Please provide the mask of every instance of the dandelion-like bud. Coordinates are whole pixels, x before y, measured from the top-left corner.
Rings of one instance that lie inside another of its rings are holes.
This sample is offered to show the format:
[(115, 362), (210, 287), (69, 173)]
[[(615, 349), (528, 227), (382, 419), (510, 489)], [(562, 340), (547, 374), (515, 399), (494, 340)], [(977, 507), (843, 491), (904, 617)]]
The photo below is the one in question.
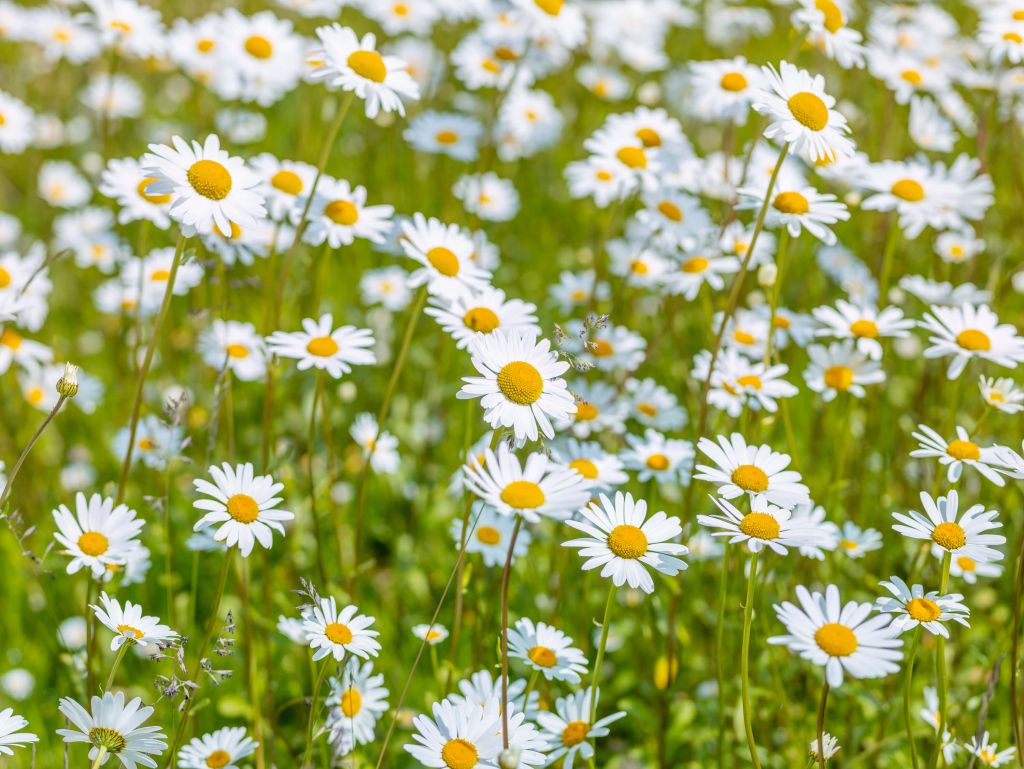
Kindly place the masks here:
[(78, 375), (78, 366), (66, 362), (64, 373), (56, 384), (56, 389), (59, 394), (66, 398), (73, 398), (77, 394), (79, 387), (77, 375)]
[(520, 750), (511, 747), (504, 750), (499, 754), (499, 765), (500, 769), (517, 769), (520, 763)]

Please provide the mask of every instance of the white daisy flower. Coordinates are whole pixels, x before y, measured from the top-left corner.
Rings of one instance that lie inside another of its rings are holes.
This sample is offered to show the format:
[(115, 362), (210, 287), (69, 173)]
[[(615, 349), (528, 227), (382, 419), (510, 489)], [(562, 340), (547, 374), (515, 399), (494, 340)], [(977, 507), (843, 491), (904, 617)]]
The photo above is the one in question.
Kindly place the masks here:
[(99, 599), (102, 606), (90, 605), (98, 620), (115, 634), (110, 645), (111, 650), (116, 651), (125, 643), (134, 644), (145, 647), (151, 644), (161, 645), (178, 638), (178, 633), (166, 625), (160, 623), (159, 618), (154, 616), (144, 616), (140, 605), (125, 602), (123, 608), (117, 600), (108, 596), (105, 592), (101, 592)]
[(480, 174), (471, 174), (460, 177), (453, 186), (452, 193), (461, 202), (467, 212), (485, 221), (505, 222), (513, 219), (518, 212), (520, 205), (519, 194), (511, 181), (502, 178), (491, 172)]
[(437, 624), (430, 625), (426, 624), (419, 624), (412, 627), (412, 631), (413, 635), (420, 639), (425, 641), (430, 645), (436, 645), (448, 638), (449, 632), (443, 625)]
[(842, 605), (838, 588), (828, 584), (824, 595), (817, 592), (811, 593), (802, 585), (796, 588), (799, 607), (788, 601), (773, 605), (778, 618), (786, 627), (788, 635), (769, 637), (768, 643), (785, 646), (814, 664), (825, 668), (826, 679), (833, 689), (842, 685), (845, 673), (856, 679), (883, 677), (898, 671), (902, 643), (887, 614), (871, 616), (872, 603), (850, 602)]
[(91, 745), (88, 757), (91, 762), (99, 761), (99, 765), (104, 765), (112, 755), (127, 769), (135, 769), (137, 763), (149, 768), (157, 765), (152, 756), (159, 756), (167, 747), (166, 738), (159, 726), (141, 726), (154, 712), (152, 707), (142, 705), (142, 700), (137, 697), (126, 703), (124, 692), (111, 693), (107, 692), (102, 697), (92, 696), (89, 711), (68, 696), (59, 700), (59, 710), (75, 728), (55, 730), (67, 744), (83, 743)]
[(327, 727), (330, 731), (329, 741), (335, 746), (348, 742), (355, 746), (374, 742), (376, 721), (388, 710), (388, 690), (384, 685), (384, 675), (374, 674), (373, 661), (366, 661), (360, 665), (351, 660), (345, 667), (340, 677), (329, 678), (330, 692), (325, 704), (328, 710)]
[[(482, 709), (491, 701), (500, 701), (502, 696), (502, 678), (500, 674), (492, 676), (491, 671), (485, 669), (475, 672), (468, 678), (459, 681), (457, 685), (459, 690), (449, 695), (447, 699), (456, 705), (469, 704)], [(515, 705), (516, 712), (525, 713), (528, 719), (535, 720), (539, 709), (540, 694), (535, 689), (529, 693), (529, 704), (523, 703), (528, 683), (526, 678), (515, 679), (510, 677), (507, 683), (508, 702)]]
[(0, 151), (7, 154), (16, 155), (22, 153), (32, 140), (35, 117), (32, 111), (25, 103), (4, 91), (0, 91), (0, 147)]
[(925, 358), (952, 357), (946, 373), (949, 379), (956, 379), (974, 357), (1010, 368), (1015, 368), (1018, 362), (1024, 361), (1024, 340), (1017, 336), (1016, 328), (1010, 324), (1000, 324), (997, 316), (985, 303), (977, 306), (966, 303), (956, 307), (931, 306), (931, 312), (925, 314), (921, 326), (930, 332), (929, 341), (931, 345), (924, 352)]
[(235, 769), (241, 760), (253, 754), (259, 744), (249, 737), (244, 727), (224, 727), (198, 737), (192, 738), (178, 753), (178, 768), (183, 769)]
[(250, 164), (262, 182), (261, 190), (264, 196), (270, 218), (276, 222), (288, 220), (294, 208), (300, 207), (299, 201), (310, 195), (317, 168), (303, 162), (279, 159), (270, 153), (261, 153), (250, 160)]
[(396, 472), (400, 463), (397, 438), (386, 431), (380, 433), (376, 419), (371, 413), (363, 413), (357, 414), (349, 431), (352, 437), (361, 448), (364, 458), (369, 460), (371, 467), (375, 472), (383, 474), (392, 474)]
[[(965, 555), (959, 555), (952, 558), (950, 564), (950, 575), (954, 578), (962, 579), (969, 584), (976, 584), (979, 577), (990, 578), (998, 578), (1003, 573), (1003, 567), (995, 563), (980, 563)], [(932, 556), (941, 562), (944, 558), (946, 551), (938, 545), (933, 543), (930, 550)]]
[(592, 382), (580, 378), (570, 385), (570, 390), (573, 394), (576, 402), (575, 412), (570, 420), (556, 422), (557, 431), (569, 431), (577, 438), (586, 438), (606, 433), (619, 434), (625, 430), (625, 417), (628, 406), (616, 387), (610, 383), (597, 380)]
[(721, 511), (722, 515), (698, 515), (697, 523), (719, 531), (712, 531), (713, 536), (730, 537), (729, 543), (746, 542), (750, 551), (756, 553), (767, 547), (780, 555), (787, 555), (789, 547), (798, 548), (803, 555), (822, 548), (834, 541), (828, 528), (812, 518), (794, 516), (790, 510), (772, 505), (765, 496), (757, 495), (750, 502), (751, 513), (743, 514), (728, 500), (710, 497)]
[(717, 493), (728, 501), (746, 493), (751, 497), (763, 495), (766, 501), (775, 505), (786, 507), (810, 501), (808, 487), (801, 483), (800, 473), (785, 469), (790, 463), (790, 456), (774, 451), (767, 445), (748, 445), (741, 433), (733, 433), (730, 437), (718, 436), (717, 443), (705, 437), (698, 443), (698, 449), (718, 466), (697, 465), (698, 472), (694, 477), (699, 480), (705, 480), (718, 485)]
[(686, 482), (694, 457), (693, 445), (688, 441), (668, 438), (652, 428), (648, 428), (643, 436), (627, 435), (626, 440), (629, 448), (622, 451), (620, 457), (626, 469), (637, 471), (637, 479), (641, 484), (656, 478), (661, 483), (673, 484)]
[[(503, 567), (509, 551), (508, 543), (512, 535), (515, 523), (511, 516), (501, 514), (482, 502), (476, 501), (472, 506), (469, 518), (470, 528), (465, 544), (467, 553), (480, 553), (487, 568)], [(527, 553), (532, 537), (528, 529), (521, 528), (516, 539), (512, 555), (513, 562)], [(451, 533), (456, 548), (462, 547), (463, 531), (463, 519), (457, 518), (451, 523)]]
[(966, 745), (967, 751), (978, 758), (984, 766), (998, 767), (1013, 761), (1016, 755), (1016, 749), (1012, 746), (1001, 751), (998, 749), (998, 744), (989, 740), (989, 733), (986, 729), (980, 741), (974, 735)]
[(893, 595), (878, 598), (875, 603), (875, 609), (879, 612), (894, 615), (891, 627), (902, 634), (920, 626), (932, 634), (949, 638), (948, 629), (942, 624), (953, 620), (968, 628), (969, 609), (962, 603), (963, 595), (959, 594), (940, 595), (937, 591), (926, 592), (921, 584), (916, 584), (911, 587), (898, 577), (894, 576), (888, 581), (883, 581), (879, 583)]
[(902, 310), (895, 307), (887, 307), (879, 311), (871, 307), (854, 305), (842, 299), (838, 299), (834, 308), (826, 306), (813, 309), (813, 316), (824, 326), (815, 332), (816, 336), (855, 340), (858, 351), (866, 355), (873, 360), (881, 360), (882, 348), (878, 338), (905, 338), (916, 324), (913, 320), (904, 319)]
[(761, 71), (757, 66), (750, 64), (742, 55), (735, 58), (709, 61), (694, 61), (689, 64), (689, 86), (691, 97), (688, 108), (701, 120), (714, 122), (727, 121), (740, 125), (748, 120), (752, 100), (763, 83)]
[(971, 507), (958, 517), (958, 495), (955, 490), (935, 499), (925, 492), (920, 492), (920, 499), (925, 511), (925, 516), (915, 510), (905, 514), (894, 512), (893, 516), (897, 521), (893, 529), (909, 538), (931, 541), (951, 554), (954, 560), (961, 556), (966, 556), (978, 564), (1002, 560), (1003, 554), (992, 546), (1005, 544), (1006, 539), (1001, 535), (984, 533), (1001, 528), (996, 510), (986, 510), (980, 503)]
[(473, 263), (475, 247), (470, 235), (458, 225), (444, 223), (434, 218), (428, 219), (417, 212), (411, 221), (403, 221), (400, 243), (407, 256), (423, 265), (409, 276), (410, 287), (426, 285), (430, 293), (449, 300), (458, 297), (483, 291), (489, 287), (490, 273)]
[(428, 111), (414, 117), (403, 133), (403, 138), (415, 149), (421, 152), (432, 154), (443, 154), (463, 162), (471, 162), (477, 159), (479, 145), (484, 129), (477, 119), (457, 113), (444, 113), (433, 111)]
[(336, 662), (342, 662), (347, 652), (363, 659), (377, 656), (382, 646), (376, 639), (379, 633), (368, 628), (376, 621), (373, 617), (359, 614), (356, 606), (349, 604), (339, 611), (334, 597), (323, 598), (307, 613), (303, 615), (307, 643), (315, 652), (312, 658), (314, 662), (331, 655)]
[(862, 557), (867, 553), (880, 549), (882, 545), (882, 534), (873, 528), (863, 529), (851, 521), (845, 521), (839, 531), (839, 537), (837, 548), (851, 558), (857, 559)]
[[(303, 241), (312, 245), (322, 245), (325, 241), (333, 248), (351, 245), (357, 237), (379, 244), (384, 242), (394, 210), (392, 205), (366, 205), (367, 192), (364, 186), (353, 187), (345, 180), (321, 176), (311, 204), (308, 225), (303, 232)], [(291, 208), (291, 221), (296, 226), (301, 225), (304, 206)]]
[(543, 622), (536, 623), (525, 617), (518, 620), (508, 632), (509, 656), (524, 661), (529, 668), (544, 675), (546, 680), (566, 681), (572, 684), (580, 683), (581, 675), (587, 673), (587, 660), (582, 651), (572, 646), (573, 640), (558, 629)]
[(543, 736), (547, 739), (547, 754), (550, 764), (562, 759), (563, 769), (572, 769), (577, 760), (588, 761), (594, 756), (593, 740), (609, 735), (609, 725), (625, 716), (626, 712), (620, 711), (591, 722), (591, 697), (599, 698), (599, 691), (587, 686), (587, 689), (557, 699), (554, 711), (541, 711), (536, 716)]
[(582, 475), (590, 492), (605, 491), (623, 484), (628, 480), (628, 476), (623, 470), (624, 465), (621, 459), (607, 451), (596, 441), (582, 442), (572, 438), (565, 438), (552, 445), (552, 454), (560, 463)]
[[(849, 212), (845, 204), (837, 201), (836, 195), (819, 192), (811, 186), (790, 186), (777, 184), (767, 210), (765, 223), (768, 228), (786, 227), (791, 237), (797, 238), (804, 229), (827, 245), (831, 245), (837, 242), (835, 234), (827, 225), (849, 219)], [(740, 200), (736, 207), (740, 210), (760, 210), (765, 200), (766, 188), (743, 187), (737, 190)]]
[(667, 517), (664, 512), (658, 512), (647, 518), (647, 502), (641, 499), (634, 501), (632, 495), (616, 492), (613, 501), (603, 494), (599, 496), (600, 503), (592, 502), (580, 511), (584, 521), (569, 520), (565, 523), (588, 536), (563, 542), (563, 546), (579, 548), (579, 555), (587, 559), (581, 568), (585, 571), (602, 566), (601, 577), (610, 578), (617, 588), (626, 583), (649, 594), (654, 591), (654, 582), (646, 566), (672, 577), (688, 567), (678, 556), (687, 555), (687, 547), (676, 542), (682, 532), (678, 517)]
[(933, 429), (923, 424), (918, 424), (918, 431), (911, 434), (918, 442), (919, 448), (910, 452), (910, 456), (917, 458), (938, 458), (940, 465), (947, 466), (947, 479), (949, 483), (955, 483), (959, 480), (965, 465), (975, 468), (984, 477), (998, 486), (1006, 484), (999, 472), (1002, 465), (997, 447), (981, 447), (970, 439), (969, 433), (961, 426), (956, 427), (957, 438), (947, 442)]
[(821, 394), (824, 401), (829, 402), (841, 393), (848, 393), (858, 398), (863, 398), (867, 394), (864, 385), (876, 384), (885, 381), (885, 374), (879, 363), (868, 359), (866, 355), (856, 350), (852, 340), (833, 343), (826, 347), (822, 345), (812, 345), (808, 348), (809, 362), (804, 372), (804, 379), (810, 389)]
[[(498, 769), (498, 755), (502, 748), (502, 719), (500, 713), (500, 699), (490, 701), (483, 707), (468, 703), (457, 705), (445, 699), (432, 705), (433, 717), (421, 714), (413, 719), (413, 741), (403, 746), (420, 764), (431, 769)], [(509, 714), (510, 725), (515, 715)]]
[(199, 337), (198, 347), (206, 364), (218, 371), (225, 369), (230, 370), (240, 381), (254, 381), (263, 378), (266, 368), (266, 358), (264, 341), (251, 323), (215, 319), (212, 323)]
[(233, 467), (226, 462), (221, 467), (211, 466), (208, 471), (213, 480), (197, 479), (193, 481), (196, 491), (207, 496), (194, 502), (194, 507), (207, 513), (194, 525), (194, 531), (200, 531), (208, 527), (217, 526), (214, 539), (231, 547), (237, 544), (242, 556), (246, 557), (252, 552), (255, 541), (268, 550), (272, 545), (273, 531), (285, 535), (283, 522), (292, 520), (295, 514), (277, 507), (283, 498), (275, 496), (284, 489), (283, 483), (275, 483), (270, 475), (254, 475), (253, 465), (249, 463)]
[(275, 331), (266, 341), (272, 355), (298, 360), (297, 368), (302, 371), (314, 368), (326, 371), (331, 378), (339, 379), (345, 374), (350, 373), (353, 365), (371, 365), (376, 363), (376, 357), (373, 351), (374, 339), (371, 331), (347, 325), (334, 329), (333, 324), (333, 315), (327, 312), (317, 320), (308, 317), (302, 321), (304, 331), (294, 332)]
[(695, 255), (684, 258), (672, 269), (666, 271), (660, 278), (659, 282), (668, 294), (681, 296), (688, 301), (694, 301), (705, 284), (715, 291), (722, 291), (726, 284), (725, 276), (732, 275), (738, 272), (741, 266), (739, 258), (729, 255), (718, 255), (708, 252), (703, 255)]
[(990, 406), (1003, 413), (1014, 414), (1024, 410), (1024, 392), (1011, 378), (1001, 378), (997, 379), (980, 376), (979, 381), (979, 387), (983, 400)]
[(426, 314), (435, 318), (445, 331), (455, 339), (457, 349), (465, 349), (471, 340), (491, 333), (498, 329), (518, 331), (539, 336), (542, 330), (537, 323), (536, 306), (518, 299), (506, 299), (505, 291), (487, 286), (474, 293), (458, 293), (448, 297), (435, 297), (425, 310)]
[(132, 221), (145, 220), (154, 224), (158, 229), (165, 230), (170, 226), (170, 218), (167, 212), (172, 198), (170, 194), (154, 194), (148, 191), (148, 185), (157, 179), (152, 176), (147, 176), (140, 161), (134, 158), (110, 159), (102, 173), (98, 189), (102, 194), (115, 200), (120, 208), (118, 215), (119, 223), (126, 224)]
[(63, 552), (72, 558), (67, 567), (67, 574), (74, 574), (84, 567), (89, 568), (95, 578), (102, 576), (109, 565), (122, 565), (126, 563), (129, 552), (139, 546), (138, 537), (145, 522), (137, 517), (137, 513), (125, 504), (115, 506), (113, 498), (105, 498), (96, 493), (87, 499), (80, 491), (75, 498), (76, 511), (74, 515), (63, 503), (52, 513), (58, 530), (54, 535), (55, 540), (63, 547)]
[(38, 736), (29, 732), (22, 731), (29, 723), (24, 717), (15, 715), (11, 707), (0, 711), (0, 755), (14, 756), (13, 747), (18, 748), (25, 747), (26, 744), (38, 742)]
[(630, 378), (626, 383), (625, 391), (630, 400), (631, 411), (630, 416), (644, 426), (663, 431), (678, 430), (687, 423), (687, 411), (678, 404), (678, 399), (665, 387), (650, 378), (640, 379)]
[(809, 744), (808, 749), (809, 753), (813, 758), (817, 759), (819, 755), (819, 746), (822, 755), (826, 761), (834, 757), (842, 749), (838, 742), (838, 738), (832, 735), (827, 732), (823, 732), (821, 736), (820, 747), (818, 738), (813, 739)]

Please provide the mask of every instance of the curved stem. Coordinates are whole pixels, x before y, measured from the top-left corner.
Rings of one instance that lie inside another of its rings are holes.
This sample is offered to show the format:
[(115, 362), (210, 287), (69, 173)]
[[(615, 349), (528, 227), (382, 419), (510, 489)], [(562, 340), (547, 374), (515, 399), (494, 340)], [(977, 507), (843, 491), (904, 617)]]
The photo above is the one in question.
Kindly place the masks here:
[(310, 706), (310, 710), (306, 732), (306, 743), (303, 758), (300, 764), (300, 769), (305, 769), (309, 764), (312, 752), (313, 732), (317, 711), (319, 694), (328, 669), (330, 666), (330, 661), (325, 661), (322, 665), (313, 690)]
[(915, 630), (913, 639), (906, 663), (905, 668), (903, 692), (903, 712), (907, 735), (909, 750), (911, 758), (912, 769), (918, 769), (918, 762), (913, 732), (913, 722), (911, 714), (911, 698), (913, 670), (917, 652), (920, 644), (921, 628), (919, 627)]
[(103, 691), (106, 692), (110, 691), (115, 679), (116, 674), (121, 664), (130, 642), (126, 639), (120, 646), (110, 671)]
[(829, 690), (829, 686), (826, 680), (823, 686), (819, 706), (817, 720), (817, 748), (819, 769), (825, 769), (824, 740), (824, 724), (827, 701)]
[(511, 567), (516, 542), (522, 523), (522, 517), (517, 514), (503, 570), (501, 586), (501, 633), (502, 655), (502, 677), (501, 681), (502, 695), (502, 733), (503, 747), (506, 751), (509, 747), (508, 717), (508, 597)]
[(747, 741), (751, 759), (756, 769), (760, 769), (761, 765), (757, 755), (757, 749), (751, 719), (749, 685), (749, 649), (758, 559), (759, 553), (755, 552), (751, 555), (744, 610), (744, 622), (742, 640), (741, 663), (741, 697), (743, 718)]
[(65, 395), (60, 395), (55, 405), (36, 431), (19, 456), (7, 479), (0, 497), (0, 517), (4, 514), (7, 501), (13, 487), (14, 481), (28, 455), (45, 429), (54, 418), (67, 399)]
[[(597, 695), (601, 669), (605, 652), (610, 626), (610, 614), (616, 592), (616, 588), (613, 582), (610, 584), (601, 625), (601, 633), (595, 661), (590, 691), (590, 707), (588, 724), (591, 729), (596, 720), (598, 699)], [(593, 745), (596, 756), (596, 737)], [(671, 669), (669, 669), (669, 680), (671, 680)]]

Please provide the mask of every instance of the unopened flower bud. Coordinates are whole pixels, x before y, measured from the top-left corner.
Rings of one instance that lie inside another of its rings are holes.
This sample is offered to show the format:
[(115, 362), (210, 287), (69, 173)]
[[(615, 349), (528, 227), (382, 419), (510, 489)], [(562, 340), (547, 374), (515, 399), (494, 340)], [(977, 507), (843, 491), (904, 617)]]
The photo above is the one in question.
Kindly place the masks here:
[(56, 385), (56, 389), (59, 394), (66, 398), (73, 398), (77, 393), (79, 388), (77, 375), (79, 367), (70, 363), (66, 363), (64, 373), (58, 381)]
[(766, 288), (773, 286), (776, 280), (778, 271), (776, 265), (772, 263), (762, 265), (758, 270), (757, 275), (757, 281), (760, 286)]
[(517, 769), (520, 762), (520, 750), (511, 747), (504, 750), (499, 754), (499, 765), (500, 769)]

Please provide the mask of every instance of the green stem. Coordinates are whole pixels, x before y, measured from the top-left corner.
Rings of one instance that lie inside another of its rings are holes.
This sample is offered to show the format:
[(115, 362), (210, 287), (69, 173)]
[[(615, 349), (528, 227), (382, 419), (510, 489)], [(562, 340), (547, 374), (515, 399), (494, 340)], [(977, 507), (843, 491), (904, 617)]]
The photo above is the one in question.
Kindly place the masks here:
[(97, 769), (101, 764), (106, 756), (107, 750), (106, 746), (100, 746), (95, 759), (92, 761), (91, 769)]
[(55, 405), (20, 454), (8, 477), (0, 496), (0, 516), (4, 515), (7, 502), (16, 477), (28, 455), (45, 429), (54, 418), (67, 399), (65, 395), (60, 395)]
[(719, 712), (718, 717), (718, 763), (719, 769), (725, 769), (726, 764), (725, 749), (727, 729), (725, 685), (726, 681), (725, 656), (725, 611), (728, 591), (729, 557), (729, 544), (726, 543), (722, 558), (719, 585), (718, 606), (716, 630), (716, 668)]
[[(929, 766), (933, 769), (937, 766), (942, 750), (943, 735), (946, 729), (947, 683), (947, 676), (945, 652), (945, 639), (942, 635), (936, 637), (938, 708), (937, 731), (936, 743)], [(945, 552), (942, 565), (942, 573), (940, 585), (940, 596), (947, 593), (952, 554), (949, 550)]]
[(120, 666), (128, 647), (132, 643), (126, 639), (120, 646), (107, 679), (106, 684), (103, 690), (105, 692), (110, 691), (115, 679), (116, 674)]
[(766, 341), (763, 364), (765, 369), (769, 368), (774, 338), (776, 333), (774, 323), (776, 312), (778, 307), (783, 277), (783, 271), (788, 242), (788, 230), (783, 228), (779, 236), (778, 247), (776, 257), (776, 272), (770, 305), (768, 337)]
[(827, 679), (823, 685), (819, 706), (817, 720), (817, 745), (819, 769), (825, 769), (824, 742), (824, 724), (827, 701), (829, 690)]
[(754, 599), (758, 559), (759, 553), (755, 552), (751, 555), (744, 611), (744, 622), (742, 640), (741, 663), (741, 697), (743, 718), (747, 741), (751, 759), (756, 769), (760, 769), (761, 765), (757, 753), (757, 749), (751, 720), (749, 682), (749, 651)]
[[(601, 625), (601, 632), (594, 667), (590, 690), (590, 708), (588, 724), (591, 729), (596, 720), (598, 699), (597, 695), (601, 669), (603, 662), (610, 626), (610, 615), (616, 592), (616, 587), (613, 582), (609, 587)], [(596, 757), (596, 737), (593, 744)], [(671, 669), (668, 675), (671, 679)]]
[(913, 732), (913, 722), (911, 714), (911, 702), (912, 680), (914, 664), (919, 647), (922, 629), (918, 627), (915, 631), (905, 667), (903, 694), (903, 711), (911, 760), (912, 769), (919, 769)]
[(305, 769), (309, 764), (312, 752), (313, 732), (317, 709), (319, 694), (321, 688), (328, 669), (330, 665), (329, 661), (325, 661), (322, 666), (314, 687), (310, 707), (309, 719), (307, 724), (305, 749), (302, 761), (300, 765), (300, 769)]
[(522, 516), (516, 514), (515, 522), (503, 570), (501, 589), (501, 630), (502, 674), (501, 682), (502, 696), (502, 731), (503, 749), (507, 750), (509, 746), (508, 717), (508, 615), (508, 598), (511, 566), (514, 555), (514, 549), (522, 523)]

